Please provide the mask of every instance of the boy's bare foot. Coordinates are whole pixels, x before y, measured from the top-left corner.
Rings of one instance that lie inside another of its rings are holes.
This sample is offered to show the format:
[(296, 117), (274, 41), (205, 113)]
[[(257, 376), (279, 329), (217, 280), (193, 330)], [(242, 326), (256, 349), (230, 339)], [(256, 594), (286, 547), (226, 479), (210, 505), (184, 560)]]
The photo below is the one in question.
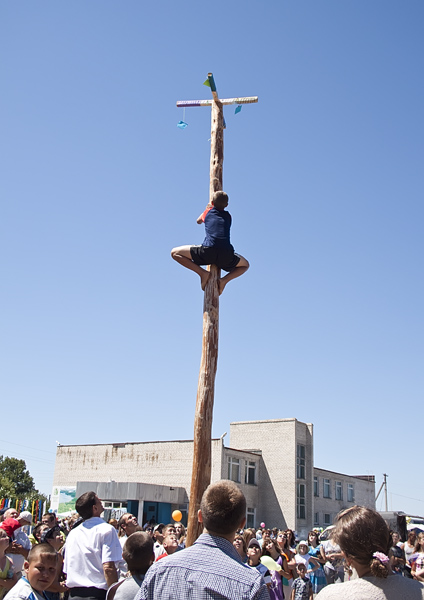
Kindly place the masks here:
[(224, 290), (225, 287), (227, 282), (222, 279), (224, 278), (222, 278), (218, 280), (218, 287), (219, 295), (221, 295)]
[(200, 274), (201, 282), (201, 289), (204, 291), (211, 274), (210, 273), (210, 272), (203, 269), (202, 268), (203, 272), (204, 273)]

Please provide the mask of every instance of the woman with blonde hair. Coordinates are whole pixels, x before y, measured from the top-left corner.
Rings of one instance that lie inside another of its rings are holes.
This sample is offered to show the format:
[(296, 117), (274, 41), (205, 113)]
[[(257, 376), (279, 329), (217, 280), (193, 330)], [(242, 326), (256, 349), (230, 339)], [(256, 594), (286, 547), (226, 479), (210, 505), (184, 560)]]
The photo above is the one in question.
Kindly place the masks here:
[(394, 575), (391, 569), (389, 555), (391, 544), (390, 534), (386, 522), (376, 511), (360, 506), (355, 506), (341, 512), (337, 517), (333, 536), (335, 541), (340, 547), (347, 564), (356, 570), (358, 578), (343, 583), (326, 586), (316, 597), (320, 600), (333, 600), (343, 598), (343, 600), (360, 600), (364, 599), (375, 600), (424, 600), (424, 585), (416, 581)]

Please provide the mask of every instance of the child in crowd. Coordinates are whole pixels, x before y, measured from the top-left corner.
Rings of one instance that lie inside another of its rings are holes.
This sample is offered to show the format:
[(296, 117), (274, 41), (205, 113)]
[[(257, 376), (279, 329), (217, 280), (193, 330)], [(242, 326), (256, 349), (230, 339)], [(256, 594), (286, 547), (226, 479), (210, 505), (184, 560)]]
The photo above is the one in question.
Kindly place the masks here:
[(295, 564), (305, 564), (306, 574), (311, 573), (318, 569), (320, 566), (319, 562), (314, 558), (309, 555), (309, 549), (307, 541), (299, 541), (297, 548), (297, 552), (294, 556), (294, 560)]
[(298, 563), (296, 569), (298, 576), (299, 577), (294, 580), (291, 595), (291, 600), (310, 600), (313, 598), (313, 594), (312, 585), (310, 579), (306, 577), (306, 565), (303, 563)]
[(206, 209), (197, 219), (198, 224), (205, 223), (205, 230), (206, 236), (202, 245), (198, 246), (187, 245), (174, 248), (171, 252), (171, 257), (185, 267), (197, 273), (200, 277), (202, 290), (204, 290), (211, 274), (200, 266), (213, 264), (229, 273), (218, 281), (219, 294), (221, 295), (227, 283), (245, 273), (249, 267), (248, 261), (243, 257), (235, 253), (230, 241), (231, 216), (225, 209), (228, 204), (228, 195), (222, 191), (216, 191), (213, 196), (212, 203), (207, 205)]
[(107, 593), (106, 600), (133, 600), (139, 590), (142, 582), (147, 571), (155, 559), (152, 536), (145, 532), (135, 532), (128, 537), (123, 548), (123, 558), (127, 563), (131, 576), (111, 586)]
[(269, 588), (272, 582), (270, 573), (266, 566), (260, 562), (261, 554), (261, 548), (257, 539), (253, 537), (248, 544), (247, 555), (247, 563), (251, 568), (255, 568), (263, 575), (265, 582)]
[(164, 553), (160, 555), (156, 558), (157, 561), (170, 555), (179, 550), (179, 547), (176, 533), (167, 533), (164, 538), (163, 543)]
[(28, 559), (24, 563), (24, 575), (5, 596), (4, 600), (35, 600), (44, 600), (44, 592), (52, 585), (56, 578), (58, 561), (58, 554), (49, 544), (41, 543), (33, 547), (28, 554)]

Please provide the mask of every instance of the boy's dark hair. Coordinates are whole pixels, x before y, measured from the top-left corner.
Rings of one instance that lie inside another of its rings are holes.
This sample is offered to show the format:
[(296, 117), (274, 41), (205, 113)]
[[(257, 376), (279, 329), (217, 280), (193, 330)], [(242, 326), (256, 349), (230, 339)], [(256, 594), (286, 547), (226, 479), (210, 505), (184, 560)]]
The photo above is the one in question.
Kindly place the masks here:
[(28, 564), (35, 560), (39, 559), (41, 557), (45, 557), (49, 560), (53, 561), (57, 563), (58, 559), (58, 554), (54, 548), (50, 544), (46, 543), (39, 543), (34, 546), (30, 551), (27, 558)]
[(92, 508), (96, 503), (97, 499), (97, 495), (94, 491), (90, 491), (85, 493), (78, 498), (76, 502), (75, 507), (80, 516), (85, 520), (90, 518), (93, 516), (93, 512)]
[(234, 482), (227, 480), (222, 480), (210, 485), (205, 491), (202, 498), (200, 506), (204, 527), (209, 531), (220, 534), (226, 535), (234, 532), (239, 528), (246, 513), (246, 500), (244, 495)]
[(55, 524), (55, 526), (43, 532), (40, 538), (40, 543), (43, 543), (48, 541), (46, 540), (52, 539), (56, 533), (61, 531), (59, 526)]
[(217, 191), (213, 194), (212, 201), (212, 205), (219, 210), (224, 210), (228, 204), (229, 198), (228, 200), (228, 196), (225, 192), (221, 191)]
[(129, 536), (124, 545), (123, 550), (123, 559), (127, 562), (130, 573), (141, 574), (145, 574), (150, 565), (154, 559), (154, 550), (153, 541), (150, 535), (145, 532), (135, 532)]

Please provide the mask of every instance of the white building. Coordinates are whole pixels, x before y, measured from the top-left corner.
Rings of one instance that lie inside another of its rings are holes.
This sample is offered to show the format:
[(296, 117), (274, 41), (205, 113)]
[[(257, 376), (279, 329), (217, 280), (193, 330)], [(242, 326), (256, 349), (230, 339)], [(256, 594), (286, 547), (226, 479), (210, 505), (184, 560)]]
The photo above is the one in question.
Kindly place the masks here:
[[(225, 446), (223, 439), (212, 439), (212, 463), (211, 482), (228, 478), (239, 484), (247, 499), (247, 526), (258, 526), (263, 520), (268, 527), (293, 528), (303, 537), (312, 526), (325, 526), (331, 523), (338, 511), (356, 503), (375, 508), (375, 476), (348, 476), (313, 467), (313, 425), (289, 419), (231, 423), (229, 446)], [(53, 508), (58, 509), (60, 489), (75, 489), (76, 496), (93, 489), (112, 509), (122, 507), (138, 515), (139, 521), (144, 523), (153, 518), (157, 522), (168, 522), (174, 509), (183, 511), (183, 522), (186, 522), (191, 476), (193, 449), (193, 441), (160, 441), (154, 442), (119, 443), (76, 446), (59, 446), (57, 450), (52, 501)]]

